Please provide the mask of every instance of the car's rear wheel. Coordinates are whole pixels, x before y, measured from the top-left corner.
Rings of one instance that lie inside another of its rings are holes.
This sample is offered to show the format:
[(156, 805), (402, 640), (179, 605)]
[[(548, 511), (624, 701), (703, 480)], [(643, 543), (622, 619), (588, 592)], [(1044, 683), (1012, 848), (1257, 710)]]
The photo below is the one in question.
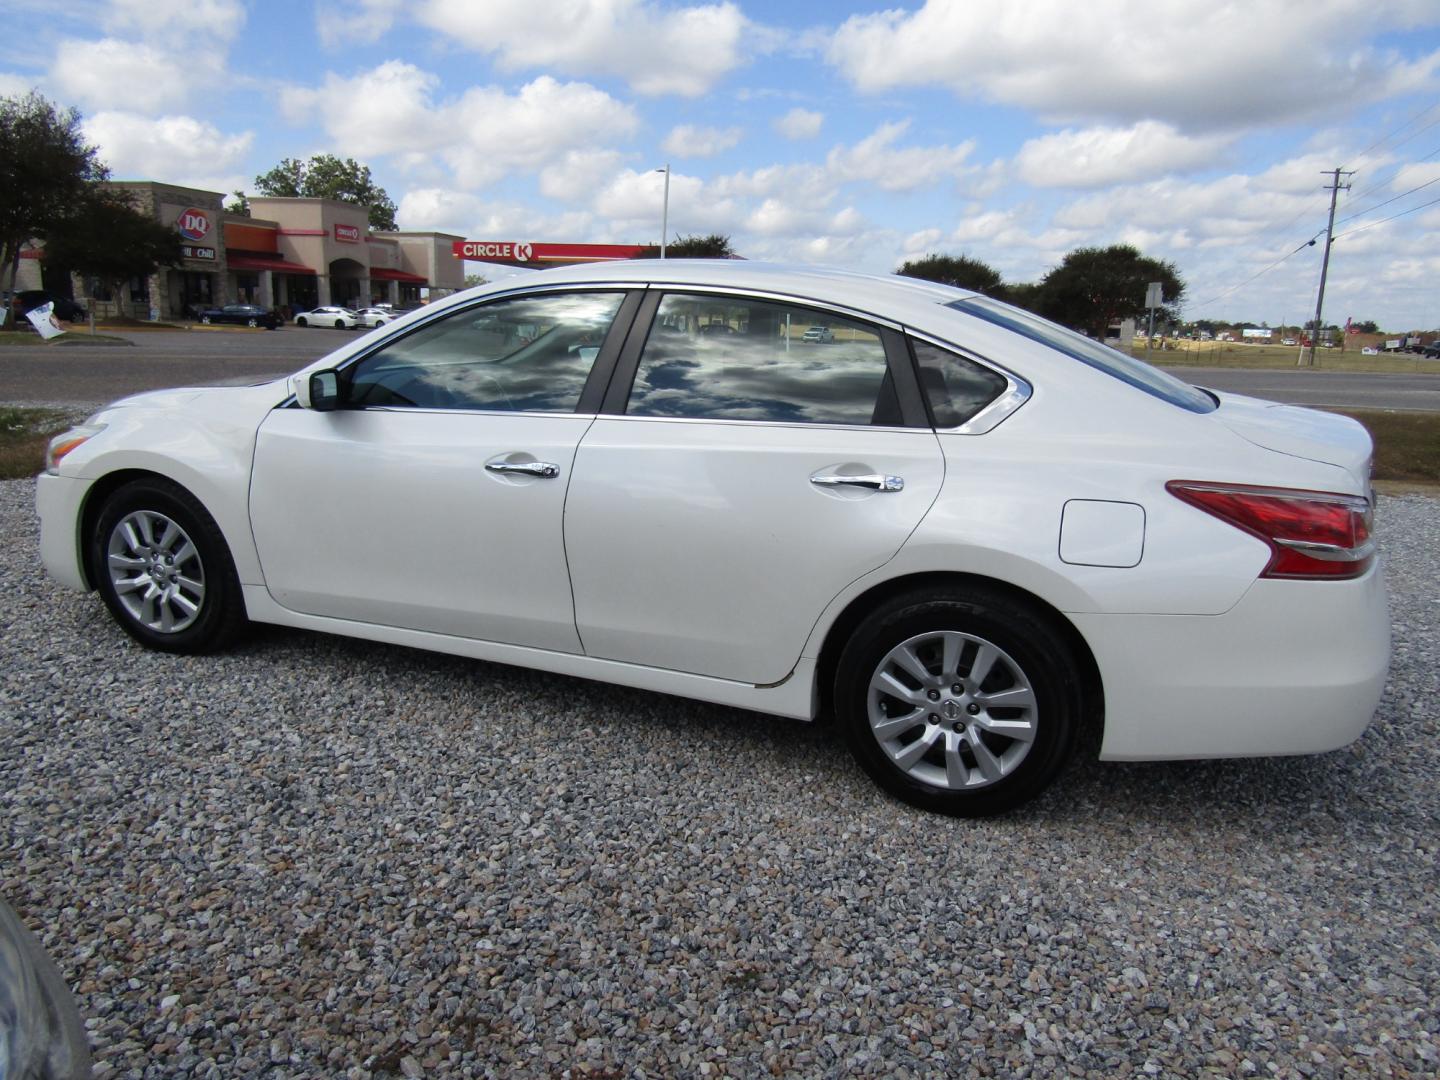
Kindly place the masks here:
[(247, 320), (247, 326), (251, 328), (256, 328), (258, 325), (258, 319), (252, 317)]
[(295, 324), (299, 327), (305, 327), (309, 325), (305, 317), (301, 316), (295, 319)]
[(335, 328), (339, 329), (344, 328), (345, 325), (343, 320), (336, 319), (335, 324)]
[(199, 502), (181, 487), (159, 477), (131, 481), (108, 496), (95, 519), (87, 547), (92, 577), (112, 614), (126, 632), (150, 648), (179, 653), (204, 653), (221, 648), (235, 637), (245, 625), (243, 602), (233, 561), (219, 527)]
[(1067, 640), (1038, 608), (998, 590), (980, 586), (896, 597), (871, 614), (855, 630), (840, 657), (835, 682), (835, 710), (857, 761), (884, 789), (913, 806), (959, 816), (982, 816), (1002, 812), (1030, 799), (1050, 783), (1073, 751), (1082, 701), (1082, 681)]

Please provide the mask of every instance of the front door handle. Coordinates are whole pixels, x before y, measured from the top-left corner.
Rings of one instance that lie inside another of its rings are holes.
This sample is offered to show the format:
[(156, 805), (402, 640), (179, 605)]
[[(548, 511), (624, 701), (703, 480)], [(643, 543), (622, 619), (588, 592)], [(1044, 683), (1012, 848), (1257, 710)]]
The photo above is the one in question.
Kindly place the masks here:
[(817, 475), (810, 478), (810, 483), (821, 486), (855, 486), (888, 493), (899, 492), (904, 489), (904, 479), (898, 476), (877, 474), (863, 474), (859, 475)]
[(520, 462), (492, 461), (485, 465), (486, 470), (497, 473), (517, 473), (544, 478), (557, 478), (560, 471), (558, 465), (552, 463), (536, 461), (532, 462)]

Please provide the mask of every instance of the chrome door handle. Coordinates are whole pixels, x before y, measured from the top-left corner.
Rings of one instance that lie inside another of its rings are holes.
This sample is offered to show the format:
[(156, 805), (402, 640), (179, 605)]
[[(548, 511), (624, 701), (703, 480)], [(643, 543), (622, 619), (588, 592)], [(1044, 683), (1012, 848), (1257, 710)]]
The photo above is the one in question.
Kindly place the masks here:
[(863, 474), (859, 475), (820, 475), (810, 477), (810, 483), (821, 486), (855, 486), (890, 493), (903, 491), (904, 479), (898, 476), (877, 474)]
[(557, 478), (560, 471), (558, 466), (552, 463), (542, 462), (515, 462), (496, 461), (485, 464), (486, 470), (497, 473), (519, 473), (544, 478)]

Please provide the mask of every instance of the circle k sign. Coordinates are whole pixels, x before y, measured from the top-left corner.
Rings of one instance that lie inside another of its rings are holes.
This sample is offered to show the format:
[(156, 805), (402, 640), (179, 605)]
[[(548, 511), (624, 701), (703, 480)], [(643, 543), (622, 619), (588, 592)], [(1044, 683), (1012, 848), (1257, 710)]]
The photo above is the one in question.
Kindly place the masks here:
[(212, 227), (210, 219), (206, 212), (200, 209), (191, 207), (181, 213), (176, 222), (177, 229), (183, 237), (195, 241), (203, 240), (211, 231)]

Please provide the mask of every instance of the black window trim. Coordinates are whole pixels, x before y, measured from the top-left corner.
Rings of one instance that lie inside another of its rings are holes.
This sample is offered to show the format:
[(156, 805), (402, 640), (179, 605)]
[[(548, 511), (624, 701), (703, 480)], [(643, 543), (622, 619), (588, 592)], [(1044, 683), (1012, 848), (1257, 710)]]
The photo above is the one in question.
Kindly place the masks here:
[[(899, 324), (856, 309), (794, 295), (765, 291), (668, 283), (651, 285), (634, 318), (631, 329), (620, 352), (598, 413), (602, 416), (640, 421), (739, 424), (773, 426), (883, 430), (932, 429), (912, 357)], [(881, 341), (887, 361), (888, 377), (893, 381), (903, 423), (899, 427), (865, 424), (814, 424), (794, 421), (740, 420), (719, 418), (630, 416), (626, 410), (642, 354), (654, 324), (660, 303), (668, 296), (716, 296), (801, 307), (831, 314), (873, 327)]]
[[(549, 416), (594, 415), (614, 370), (616, 359), (635, 321), (635, 313), (645, 295), (645, 286), (633, 282), (587, 283), (557, 283), (519, 288), (477, 297), (474, 302), (447, 307), (408, 327), (402, 333), (390, 335), (337, 364), (335, 370), (341, 373), (411, 335), (452, 317), (479, 310), (495, 303), (551, 294), (622, 293), (623, 298), (588, 375), (575, 409), (569, 412), (418, 408), (387, 406), (341, 406), (344, 411), (400, 412), (409, 413), (428, 412)], [(294, 400), (293, 395), (279, 407), (289, 406)]]
[(907, 326), (903, 329), (907, 341), (906, 350), (915, 369), (918, 373), (918, 361), (909, 342), (920, 341), (954, 353), (1003, 377), (1007, 383), (1006, 389), (983, 408), (961, 425), (946, 428), (936, 427), (927, 402), (922, 403), (930, 422), (937, 432), (949, 434), (978, 435), (991, 431), (1028, 401), (1033, 394), (1033, 387), (1030, 382), (1001, 365), (968, 349), (936, 335)]

